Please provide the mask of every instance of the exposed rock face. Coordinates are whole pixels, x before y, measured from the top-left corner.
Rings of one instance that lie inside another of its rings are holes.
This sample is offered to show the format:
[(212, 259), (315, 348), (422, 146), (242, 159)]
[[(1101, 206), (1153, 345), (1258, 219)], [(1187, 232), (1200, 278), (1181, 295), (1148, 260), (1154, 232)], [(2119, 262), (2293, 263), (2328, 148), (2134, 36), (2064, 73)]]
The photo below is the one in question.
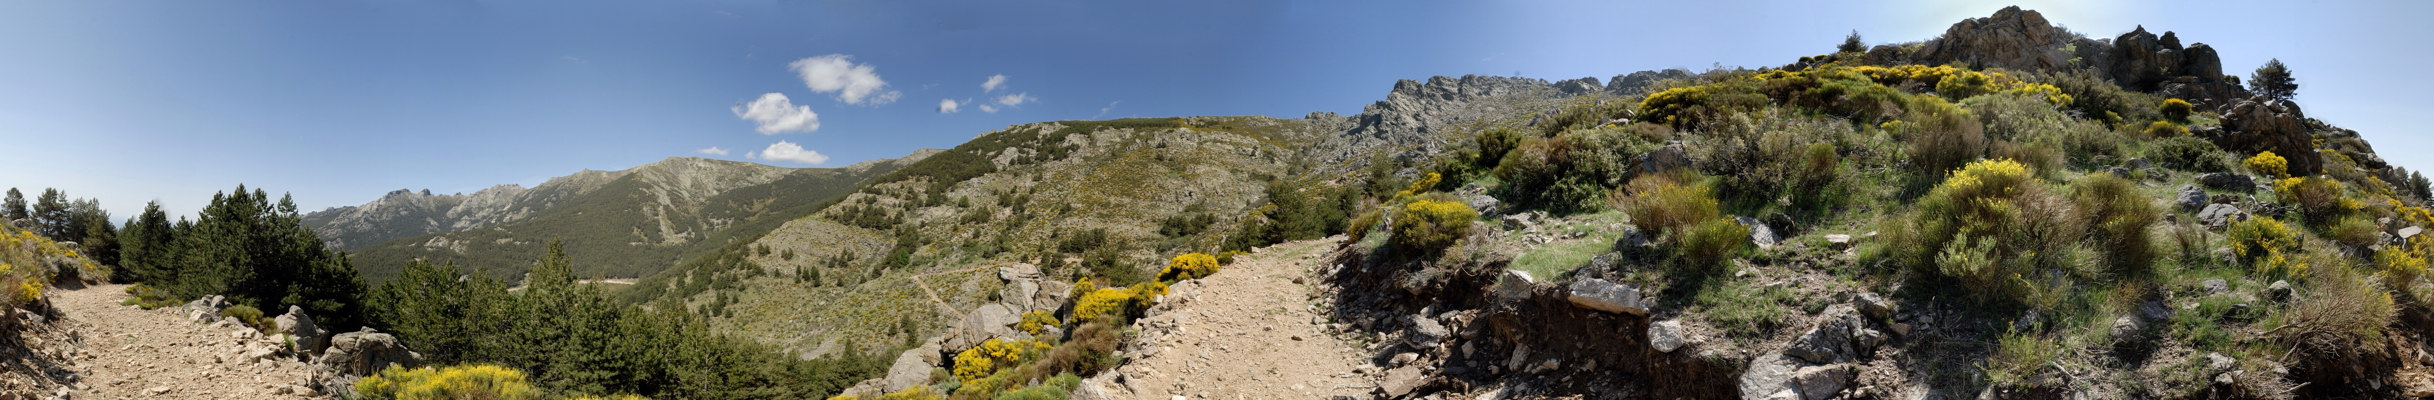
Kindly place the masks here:
[(2070, 55), (2061, 50), (2070, 34), (2052, 25), (2038, 12), (2013, 6), (1998, 11), (1990, 17), (1964, 20), (1951, 26), (1943, 36), (1925, 43), (1913, 57), (1923, 64), (1937, 65), (1958, 62), (1982, 68), (1996, 67), (2020, 70), (2056, 70), (2065, 67)]
[(1608, 80), (1604, 87), (1609, 93), (1620, 96), (1632, 96), (1642, 94), (1659, 81), (1670, 79), (1687, 79), (1693, 75), (1688, 71), (1681, 69), (1669, 69), (1660, 71), (1641, 71), (1623, 75), (1618, 75)]
[(2147, 31), (2142, 26), (2116, 38), (2107, 53), (2103, 71), (2121, 85), (2134, 90), (2159, 92), (2169, 97), (2183, 98), (2202, 108), (2220, 107), (2247, 94), (2223, 75), (2218, 52), (2203, 43), (2194, 44), (2184, 48), (2176, 34), (2168, 31), (2159, 36)]
[(1400, 80), (1386, 98), (1365, 108), (1362, 113), (1351, 117), (1353, 125), (1342, 135), (1323, 143), (1316, 150), (1322, 159), (1366, 161), (1363, 155), (1379, 149), (1406, 149), (1395, 153), (1397, 158), (1409, 158), (1434, 153), (1444, 145), (1442, 138), (1455, 125), (1484, 118), (1515, 115), (1531, 101), (1594, 92), (1594, 82), (1568, 81), (1576, 92), (1568, 92), (1544, 80), (1493, 76), (1466, 75), (1459, 78), (1437, 76), (1426, 81)]
[(2262, 96), (2256, 96), (2240, 101), (2223, 112), (2223, 130), (2218, 134), (2207, 138), (2223, 149), (2242, 155), (2271, 151), (2288, 160), (2289, 173), (2295, 176), (2305, 176), (2317, 174), (2322, 168), (2322, 158), (2314, 151), (2313, 142), (2303, 111), (2295, 104)]
[(2243, 174), (2216, 172), (2203, 174), (2198, 177), (2199, 182), (2209, 188), (2231, 191), (2244, 192), (2252, 192), (2255, 188), (2255, 181), (2250, 177)]
[(2198, 213), (2198, 221), (2212, 229), (2225, 229), (2232, 223), (2246, 220), (2247, 213), (2235, 206), (2228, 204), (2210, 204)]
[(2175, 202), (2179, 209), (2188, 210), (2196, 210), (2208, 204), (2208, 197), (2204, 190), (2195, 185), (2185, 185), (2178, 190)]
[(905, 390), (913, 387), (928, 384), (932, 370), (937, 364), (930, 359), (938, 358), (940, 349), (936, 343), (903, 352), (892, 364), (884, 378), (884, 392), (893, 392)]

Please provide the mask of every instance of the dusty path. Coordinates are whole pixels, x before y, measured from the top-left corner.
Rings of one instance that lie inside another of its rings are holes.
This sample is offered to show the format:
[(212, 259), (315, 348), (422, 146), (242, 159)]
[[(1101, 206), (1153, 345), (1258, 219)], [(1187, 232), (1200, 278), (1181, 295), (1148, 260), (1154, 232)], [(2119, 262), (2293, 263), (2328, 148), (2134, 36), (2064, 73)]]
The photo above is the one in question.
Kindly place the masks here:
[(79, 384), (71, 397), (81, 399), (161, 398), (222, 399), (299, 398), (295, 384), (305, 382), (311, 368), (291, 359), (241, 360), (251, 346), (265, 345), (265, 340), (246, 328), (189, 321), (178, 306), (149, 310), (118, 304), (127, 297), (124, 285), (99, 285), (79, 289), (53, 291), (53, 299), (62, 316), (53, 329), (71, 329), (82, 349), (68, 349)]
[(1318, 312), (1313, 311), (1312, 286), (1295, 281), (1318, 282), (1307, 278), (1340, 237), (1321, 240), (1290, 242), (1263, 249), (1260, 253), (1238, 256), (1235, 263), (1204, 279), (1177, 308), (1144, 320), (1146, 324), (1173, 324), (1162, 336), (1147, 338), (1155, 345), (1120, 370), (1132, 381), (1130, 398), (1165, 400), (1173, 398), (1222, 399), (1327, 398), (1336, 395), (1367, 396), (1376, 382), (1354, 371), (1369, 363), (1365, 351), (1323, 332)]
[(946, 313), (954, 316), (956, 320), (961, 320), (966, 316), (965, 312), (956, 308), (937, 295), (922, 278), (926, 276), (961, 273), (966, 273), (996, 267), (984, 266), (951, 271), (936, 272), (913, 275), (909, 278), (935, 306)]

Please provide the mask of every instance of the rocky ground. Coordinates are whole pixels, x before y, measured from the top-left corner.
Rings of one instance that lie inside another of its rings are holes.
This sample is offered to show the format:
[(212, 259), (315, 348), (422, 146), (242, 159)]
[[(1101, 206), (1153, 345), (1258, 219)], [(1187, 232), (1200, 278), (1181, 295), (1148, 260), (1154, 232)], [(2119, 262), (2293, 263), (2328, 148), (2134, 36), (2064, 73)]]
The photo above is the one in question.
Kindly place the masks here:
[(317, 369), (308, 363), (280, 355), (272, 341), (253, 329), (221, 321), (203, 323), (189, 317), (185, 308), (171, 307), (149, 310), (119, 304), (128, 297), (122, 285), (100, 285), (54, 291), (51, 298), (57, 319), (29, 326), (19, 338), (25, 346), (11, 348), (25, 357), (11, 357), (0, 370), (0, 388), (5, 388), (5, 398), (70, 398), (87, 399), (166, 398), (231, 399), (321, 397), (315, 390), (308, 389)]
[(1325, 333), (1327, 321), (1317, 305), (1310, 275), (1338, 241), (1334, 239), (1285, 243), (1242, 257), (1216, 275), (1179, 285), (1155, 314), (1136, 323), (1144, 332), (1131, 346), (1131, 361), (1115, 371), (1122, 379), (1097, 379), (1092, 383), (1113, 383), (1099, 388), (1116, 398), (1165, 399), (1177, 398), (1208, 399), (1328, 398), (1339, 395), (1366, 396), (1377, 386), (1377, 367), (1372, 366), (1367, 353), (1356, 344)]

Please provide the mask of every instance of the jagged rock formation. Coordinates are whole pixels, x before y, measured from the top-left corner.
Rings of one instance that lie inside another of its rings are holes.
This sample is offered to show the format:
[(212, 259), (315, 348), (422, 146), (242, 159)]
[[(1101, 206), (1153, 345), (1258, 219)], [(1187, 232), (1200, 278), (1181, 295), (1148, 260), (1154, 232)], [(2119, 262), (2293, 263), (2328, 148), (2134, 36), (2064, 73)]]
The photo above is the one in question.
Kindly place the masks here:
[(2141, 26), (2112, 40), (2103, 63), (2103, 71), (2121, 86), (2135, 90), (2156, 92), (2165, 96), (2185, 99), (2202, 108), (2220, 107), (2246, 95), (2246, 91), (2223, 73), (2218, 53), (2207, 44), (2197, 43), (2184, 48), (2176, 33), (2167, 31), (2159, 37)]
[(2242, 101), (2226, 109), (2223, 115), (2224, 130), (2208, 137), (2219, 146), (2239, 154), (2253, 154), (2263, 151), (2271, 151), (2287, 159), (2289, 172), (2296, 176), (2312, 175), (2322, 169), (2323, 161), (2314, 148), (2313, 137), (2301, 109), (2293, 102), (2257, 96)]
[(2040, 13), (2013, 6), (1999, 10), (1990, 17), (1966, 19), (1951, 26), (1942, 37), (1926, 42), (1913, 57), (1922, 64), (1937, 65), (1955, 62), (1986, 68), (2003, 68), (2019, 70), (2058, 70), (2067, 67), (2066, 61), (2072, 56), (2062, 50), (2072, 35), (2048, 22)]
[(1342, 134), (1323, 143), (1317, 155), (1320, 160), (1341, 160), (1349, 162), (1367, 162), (1362, 154), (1374, 154), (1381, 150), (1395, 150), (1398, 159), (1436, 153), (1444, 147), (1444, 137), (1455, 132), (1463, 125), (1517, 114), (1532, 102), (1567, 95), (1585, 94), (1602, 90), (1590, 79), (1567, 81), (1573, 91), (1567, 91), (1543, 80), (1511, 77), (1467, 75), (1457, 78), (1438, 76), (1425, 81), (1399, 80), (1384, 99), (1373, 104), (1351, 118), (1353, 125)]

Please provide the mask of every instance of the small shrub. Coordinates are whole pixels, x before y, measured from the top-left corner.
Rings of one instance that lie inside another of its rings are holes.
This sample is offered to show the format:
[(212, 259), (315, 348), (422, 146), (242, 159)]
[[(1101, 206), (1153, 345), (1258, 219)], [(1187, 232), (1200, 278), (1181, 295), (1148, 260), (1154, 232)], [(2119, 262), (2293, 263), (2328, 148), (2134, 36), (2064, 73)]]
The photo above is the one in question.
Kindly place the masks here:
[(1486, 130), (1473, 137), (1479, 152), (1472, 161), (1474, 166), (1484, 169), (1493, 169), (1499, 166), (1503, 158), (1520, 144), (1523, 139), (1522, 135), (1511, 130), (1498, 128)]
[(1700, 272), (1713, 274), (1721, 271), (1726, 265), (1727, 260), (1750, 245), (1751, 229), (1732, 219), (1726, 218), (1716, 218), (1698, 224), (1682, 234), (1676, 248), (1677, 255), (1684, 266), (1694, 268)]
[(1162, 281), (1175, 281), (1201, 278), (1216, 273), (1220, 269), (1218, 260), (1214, 257), (1207, 254), (1194, 252), (1176, 256), (1170, 262), (1158, 275), (1158, 279)]
[(2150, 123), (2143, 131), (2146, 136), (2152, 138), (2167, 138), (2187, 136), (2189, 133), (2189, 129), (2181, 124), (2163, 120), (2159, 120)]
[(1169, 286), (1158, 282), (1144, 282), (1125, 289), (1108, 288), (1091, 290), (1076, 300), (1073, 313), (1073, 320), (1078, 322), (1107, 321), (1120, 323), (1129, 322), (1131, 317), (1152, 304), (1156, 297), (1167, 293)]
[(2243, 161), (2244, 166), (2253, 172), (2275, 178), (2283, 178), (2288, 176), (2288, 163), (2285, 158), (2277, 155), (2270, 151), (2264, 151)]
[(1911, 101), (1909, 114), (1897, 125), (1899, 137), (1908, 145), (1911, 163), (1917, 170), (1932, 173), (1950, 170), (1984, 155), (1988, 147), (1988, 140), (1983, 131), (1983, 125), (1968, 111), (1936, 97), (1920, 96)]
[(1613, 202), (1629, 216), (1634, 224), (1662, 235), (1672, 235), (1695, 224), (1720, 218), (1720, 207), (1709, 186), (1704, 184), (1687, 184), (1680, 182), (1681, 178), (1664, 175), (1647, 175), (1635, 179), (1622, 191), (1614, 193)]
[(2189, 118), (2193, 113), (2195, 107), (2190, 102), (2177, 98), (2170, 98), (2163, 101), (2159, 108), (2159, 113), (2165, 118), (2170, 121), (2179, 122), (2187, 122)]
[(2364, 205), (2356, 200), (2345, 197), (2343, 185), (2335, 179), (2295, 177), (2276, 180), (2274, 186), (2278, 200), (2283, 203), (2294, 205), (2304, 219), (2311, 224), (2331, 224), (2340, 218), (2361, 210)]
[(2162, 211), (2140, 192), (2136, 184), (2109, 173), (2100, 173), (2086, 177), (2073, 184), (2072, 198), (2082, 220), (2091, 224), (2096, 240), (2103, 245), (2108, 261), (2114, 272), (2134, 276), (2146, 275), (2154, 257), (2152, 238), (2147, 229), (2157, 222)]
[(1441, 194), (1415, 200), (1398, 208), (1391, 224), (1392, 235), (1388, 242), (1398, 249), (1422, 253), (1433, 253), (1444, 249), (1470, 234), (1474, 220), (1478, 217), (1478, 213), (1466, 205)]
[(2381, 231), (2372, 220), (2364, 216), (2354, 215), (2337, 219), (2330, 227), (2325, 228), (2326, 237), (2342, 244), (2358, 247), (2364, 247), (2377, 243), (2380, 238)]
[(2031, 333), (2012, 331), (1999, 336), (1994, 353), (1980, 365), (1991, 384), (2003, 387), (2037, 387), (2046, 385), (2045, 377), (2040, 373), (2062, 355), (2063, 349), (2058, 341)]
[(2376, 252), (2375, 261), (2388, 287), (2396, 291), (2408, 289), (2420, 277), (2424, 275), (2429, 266), (2428, 257), (2429, 253), (2434, 253), (2434, 242), (2427, 239), (2412, 239), (2407, 244), (2386, 246)]
[(2233, 224), (2226, 233), (2235, 256), (2248, 265), (2271, 276), (2288, 276), (2303, 272), (2293, 260), (2289, 259), (2289, 253), (2297, 251), (2301, 243), (2299, 237), (2284, 222), (2268, 217), (2257, 217)]
[(1044, 372), (1059, 373), (1091, 374), (1114, 367), (1118, 361), (1114, 354), (1122, 339), (1116, 328), (1102, 322), (1089, 322), (1078, 325), (1067, 339), (1050, 350), (1042, 364)]
[[(1214, 258), (1220, 266), (1231, 265), (1239, 255), (1248, 254), (1238, 250), (1226, 250), (1228, 251), (1219, 252)], [(1374, 226), (1374, 220), (1370, 223)], [(1356, 238), (1354, 241), (1358, 241)]]
[(1987, 74), (1974, 71), (1961, 70), (1944, 77), (1935, 85), (1935, 89), (1938, 94), (1951, 99), (1958, 100), (1995, 92), (2000, 89)]
[(2197, 172), (2223, 172), (2231, 170), (2225, 154), (2219, 147), (2203, 139), (2185, 136), (2180, 136), (2151, 141), (2145, 151), (2145, 157), (2167, 168)]
[(2291, 354), (2299, 354), (2296, 364), (2300, 368), (2336, 368), (2345, 370), (2363, 354), (2382, 348), (2384, 329), (2392, 323), (2397, 309), (2392, 296), (2378, 285), (2360, 276), (2345, 266), (2334, 265), (2319, 269), (2319, 275), (2308, 281), (2310, 285), (2295, 302), (2261, 323), (2265, 338), (2292, 349)]
[[(1362, 211), (1350, 220), (1346, 233), (1350, 242), (1358, 243), (1364, 240), (1370, 232), (1380, 228), (1380, 219), (1384, 213), (1383, 209), (1372, 207)], [(1230, 250), (1225, 253), (1221, 253), (1219, 257), (1221, 262), (1230, 264), (1231, 254), (1239, 254), (1239, 252)]]
[(999, 369), (1014, 366), (1021, 360), (1036, 357), (1049, 349), (1049, 345), (1036, 341), (1027, 340), (1019, 341), (1004, 341), (992, 338), (979, 345), (958, 353), (954, 359), (953, 372), (959, 380), (970, 381), (987, 377)]
[(1063, 324), (1055, 318), (1053, 313), (1046, 311), (1032, 311), (1021, 314), (1021, 320), (1017, 324), (1016, 328), (1028, 334), (1037, 335), (1047, 328)]
[(240, 304), (227, 307), (219, 311), (222, 316), (231, 317), (243, 324), (254, 327), (258, 330), (269, 331), (263, 328), (269, 324), (262, 311), (249, 305)]
[(387, 400), (497, 399), (506, 400), (544, 398), (543, 394), (529, 383), (522, 372), (511, 368), (489, 365), (468, 365), (450, 366), (436, 369), (429, 367), (408, 369), (392, 365), (376, 375), (359, 380), (355, 386), (356, 394), (364, 399)]

